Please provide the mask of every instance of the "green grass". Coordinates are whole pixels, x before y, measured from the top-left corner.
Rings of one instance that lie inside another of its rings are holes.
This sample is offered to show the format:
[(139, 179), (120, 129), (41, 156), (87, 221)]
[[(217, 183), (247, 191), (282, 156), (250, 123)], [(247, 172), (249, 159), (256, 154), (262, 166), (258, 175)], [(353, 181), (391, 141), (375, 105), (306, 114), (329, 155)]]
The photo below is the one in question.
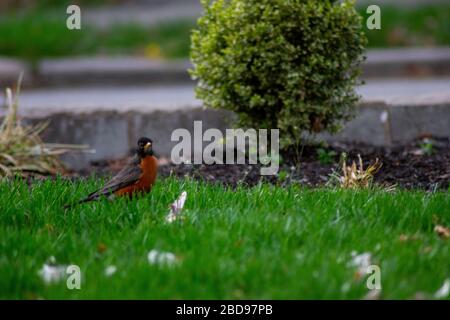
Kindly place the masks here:
[(4, 6), (8, 12), (13, 12), (18, 10), (22, 10), (26, 9), (30, 10), (43, 9), (41, 10), (56, 9), (63, 8), (73, 4), (79, 5), (81, 7), (95, 7), (113, 5), (122, 4), (127, 3), (127, 0), (35, 0), (19, 1), (9, 0), (7, 5)]
[[(195, 26), (195, 22), (191, 20), (181, 20), (166, 23), (152, 27), (146, 27), (139, 25), (118, 25), (107, 31), (97, 29), (83, 24), (82, 31), (71, 31), (66, 28), (66, 12), (61, 8), (57, 14), (54, 8), (49, 11), (40, 8), (22, 13), (10, 13), (6, 15), (0, 16), (0, 55), (13, 56), (26, 59), (33, 62), (46, 57), (52, 57), (103, 54), (126, 54), (145, 55), (148, 47), (153, 48), (150, 52), (159, 51), (161, 56), (168, 59), (185, 58), (189, 57), (190, 43), (190, 32)], [(366, 30), (365, 21), (368, 16), (365, 12), (365, 8), (359, 10), (364, 19), (364, 28), (369, 40), (369, 47), (434, 46), (450, 46), (450, 5), (430, 5), (425, 7), (415, 8), (408, 8), (382, 7), (382, 30)]]
[[(431, 5), (415, 8), (404, 8), (385, 6), (381, 6), (381, 30), (368, 30), (364, 27), (369, 41), (368, 46), (372, 48), (381, 47), (397, 47), (420, 46), (450, 46), (450, 5), (446, 4), (436, 5)], [(364, 22), (369, 16), (364, 10), (360, 10), (361, 15), (364, 17)]]
[(157, 48), (161, 57), (171, 59), (181, 58), (189, 56), (190, 38), (190, 33), (195, 21), (187, 20), (182, 20), (170, 22), (147, 28), (140, 25), (127, 24), (114, 26), (111, 30), (102, 30), (83, 24), (81, 30), (67, 30), (64, 11), (61, 15), (53, 15), (49, 16), (41, 12), (32, 12), (23, 14), (4, 16), (0, 18), (0, 55), (18, 57), (33, 62), (43, 58), (70, 56), (103, 54), (116, 55), (145, 55), (148, 47)]
[[(448, 241), (439, 238), (433, 231), (435, 224), (450, 225), (450, 199), (447, 193), (361, 191), (357, 192), (331, 189), (306, 189), (294, 186), (285, 189), (262, 184), (251, 189), (239, 188), (235, 190), (188, 181), (169, 179), (159, 181), (152, 192), (143, 198), (131, 200), (102, 201), (80, 206), (66, 213), (61, 209), (62, 204), (75, 201), (101, 184), (100, 180), (91, 179), (87, 182), (47, 181), (28, 187), (25, 182), (0, 182), (0, 298), (43, 298), (47, 299), (112, 298), (163, 298), (279, 298), (360, 299), (368, 292), (364, 280), (354, 280), (355, 269), (348, 266), (352, 251), (373, 253), (373, 263), (381, 266), (383, 298), (410, 298), (420, 291), (430, 298), (450, 275), (450, 248)], [(59, 264), (79, 264), (83, 275), (81, 290), (68, 290), (65, 281), (47, 286), (38, 275), (38, 271), (50, 256), (54, 256)], [(189, 194), (184, 210), (185, 220), (167, 224), (164, 219), (169, 205), (184, 189)], [(172, 268), (148, 265), (147, 254), (152, 249), (176, 253), (180, 263)], [(117, 265), (117, 272), (109, 278), (103, 274), (108, 265)], [(401, 234), (416, 235), (417, 239), (406, 242), (398, 240)], [(107, 248), (103, 253), (97, 249), (101, 243)]]

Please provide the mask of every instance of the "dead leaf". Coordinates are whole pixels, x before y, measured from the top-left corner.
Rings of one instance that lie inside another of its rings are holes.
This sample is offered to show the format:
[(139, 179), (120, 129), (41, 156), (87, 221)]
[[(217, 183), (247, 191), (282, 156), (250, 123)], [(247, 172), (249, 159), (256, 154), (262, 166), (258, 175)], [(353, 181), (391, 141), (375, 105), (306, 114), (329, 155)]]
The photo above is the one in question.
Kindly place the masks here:
[(400, 243), (401, 242), (405, 242), (419, 240), (419, 236), (415, 234), (416, 235), (411, 235), (401, 234), (399, 238)]
[(413, 300), (427, 300), (427, 297), (425, 293), (421, 292), (417, 292), (413, 297)]
[(445, 227), (441, 225), (436, 225), (434, 229), (434, 230), (437, 235), (443, 239), (449, 239), (450, 237), (450, 228)]
[(371, 290), (364, 296), (363, 300), (380, 300), (382, 291), (380, 290), (374, 289), (376, 290)]
[(104, 253), (107, 249), (107, 246), (103, 243), (99, 243), (97, 247), (97, 251), (100, 253)]
[(400, 234), (399, 240), (402, 242), (406, 242), (411, 238), (407, 235), (403, 234), (401, 236)]
[(427, 246), (421, 249), (422, 254), (423, 253), (426, 254), (430, 253), (433, 249), (433, 247), (429, 246)]
[(49, 234), (53, 234), (55, 230), (54, 226), (51, 224), (47, 223), (46, 225), (45, 223), (45, 227), (47, 231)]

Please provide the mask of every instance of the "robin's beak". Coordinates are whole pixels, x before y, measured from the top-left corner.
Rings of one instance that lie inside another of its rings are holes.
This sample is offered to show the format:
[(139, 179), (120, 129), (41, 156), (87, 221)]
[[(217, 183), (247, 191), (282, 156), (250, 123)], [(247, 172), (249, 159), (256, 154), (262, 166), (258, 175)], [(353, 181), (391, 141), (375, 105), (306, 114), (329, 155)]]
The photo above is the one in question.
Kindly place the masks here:
[(149, 141), (144, 147), (144, 151), (147, 152), (150, 148), (151, 150), (152, 145), (151, 141), (150, 143)]

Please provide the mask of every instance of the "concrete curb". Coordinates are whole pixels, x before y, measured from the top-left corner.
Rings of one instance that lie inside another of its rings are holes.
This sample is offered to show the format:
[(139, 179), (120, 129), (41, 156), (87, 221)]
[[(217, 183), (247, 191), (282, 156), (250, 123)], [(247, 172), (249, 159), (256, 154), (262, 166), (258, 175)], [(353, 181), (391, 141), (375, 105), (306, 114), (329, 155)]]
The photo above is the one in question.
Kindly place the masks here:
[[(155, 147), (159, 155), (169, 157), (173, 147), (177, 142), (170, 141), (173, 130), (180, 128), (187, 128), (193, 135), (193, 122), (200, 119), (203, 123), (203, 132), (209, 128), (217, 128), (223, 132), (228, 128), (232, 128), (232, 120), (235, 116), (230, 112), (206, 109), (192, 106), (183, 110), (171, 111), (156, 110), (147, 112), (141, 111), (101, 111), (85, 113), (56, 113), (44, 116), (29, 117), (25, 120), (34, 123), (50, 120), (50, 125), (43, 135), (46, 142), (86, 144), (96, 150), (96, 154), (80, 154), (68, 156), (63, 159), (70, 168), (79, 169), (87, 167), (91, 161), (117, 159), (125, 157), (134, 146), (138, 137), (144, 135), (151, 136), (155, 141)], [(450, 137), (450, 127), (447, 122), (450, 117), (450, 103), (444, 104), (407, 106), (408, 105), (388, 105), (382, 102), (367, 102), (359, 106), (356, 118), (348, 123), (343, 131), (336, 135), (322, 134), (316, 138), (327, 141), (342, 142), (359, 142), (379, 146), (390, 146), (408, 143), (413, 139), (425, 135), (430, 135), (442, 137)]]
[[(84, 167), (92, 160), (101, 160), (124, 157), (140, 135), (148, 135), (154, 137), (159, 143), (158, 151), (163, 155), (169, 156), (174, 143), (169, 140), (174, 129), (183, 128), (192, 130), (194, 120), (202, 120), (205, 129), (213, 127), (223, 130), (232, 127), (228, 120), (234, 117), (230, 112), (202, 109), (202, 102), (195, 98), (193, 85), (145, 86), (99, 88), (94, 86), (79, 88), (51, 88), (35, 90), (24, 89), (19, 98), (19, 114), (25, 121), (38, 122), (50, 120), (50, 125), (43, 138), (49, 142), (87, 144), (98, 151), (93, 155), (82, 155), (67, 160), (71, 166)], [(359, 142), (375, 145), (396, 145), (406, 143), (419, 136), (430, 134), (441, 137), (450, 137), (450, 93), (447, 89), (450, 85), (450, 77), (435, 79), (423, 79), (369, 80), (367, 84), (356, 89), (363, 99), (357, 110), (357, 117), (347, 124), (343, 131), (333, 136), (324, 134), (318, 137), (328, 141)], [(0, 118), (6, 110), (1, 106), (5, 94), (0, 93)]]
[(17, 59), (9, 58), (0, 58), (0, 86), (2, 89), (7, 86), (13, 86), (17, 81), (22, 72), (24, 76), (23, 81), (23, 86), (32, 86), (34, 81), (34, 77), (31, 73), (31, 67), (26, 63)]
[[(192, 82), (187, 70), (192, 67), (188, 60), (170, 61), (152, 61), (144, 58), (134, 57), (81, 57), (72, 58), (45, 60), (41, 61), (36, 68), (35, 72), (31, 72), (31, 68), (26, 63), (11, 59), (0, 59), (0, 86), (9, 86), (16, 81), (21, 71), (25, 72), (25, 85), (37, 87), (47, 87), (95, 85), (99, 86), (153, 84), (184, 83)], [(381, 78), (412, 77), (425, 77), (450, 75), (450, 47), (424, 49), (422, 48), (368, 50), (367, 59), (362, 68), (362, 79)]]
[(405, 48), (397, 49), (389, 49), (369, 50), (367, 53), (367, 59), (363, 66), (363, 78), (375, 78), (424, 77), (441, 76), (450, 75), (450, 48), (441, 47), (443, 48), (415, 48), (409, 49)]
[(39, 86), (51, 87), (56, 86), (67, 86), (92, 84), (104, 86), (113, 85), (142, 84), (165, 84), (184, 83), (192, 81), (187, 71), (191, 66), (189, 60), (172, 61), (168, 62), (160, 61), (154, 61), (144, 58), (124, 57), (120, 58), (100, 57), (94, 58), (86, 58), (51, 60), (46, 60), (41, 62), (39, 66), (39, 72), (36, 81)]

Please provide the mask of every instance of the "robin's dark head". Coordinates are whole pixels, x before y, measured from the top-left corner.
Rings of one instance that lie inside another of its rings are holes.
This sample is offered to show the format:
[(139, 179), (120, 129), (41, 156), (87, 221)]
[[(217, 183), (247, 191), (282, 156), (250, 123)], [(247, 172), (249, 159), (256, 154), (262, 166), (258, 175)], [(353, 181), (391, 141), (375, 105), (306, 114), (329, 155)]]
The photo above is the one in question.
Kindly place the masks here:
[(143, 137), (138, 140), (137, 154), (141, 157), (149, 156), (153, 156), (154, 155), (153, 150), (153, 143), (151, 139), (144, 137)]

